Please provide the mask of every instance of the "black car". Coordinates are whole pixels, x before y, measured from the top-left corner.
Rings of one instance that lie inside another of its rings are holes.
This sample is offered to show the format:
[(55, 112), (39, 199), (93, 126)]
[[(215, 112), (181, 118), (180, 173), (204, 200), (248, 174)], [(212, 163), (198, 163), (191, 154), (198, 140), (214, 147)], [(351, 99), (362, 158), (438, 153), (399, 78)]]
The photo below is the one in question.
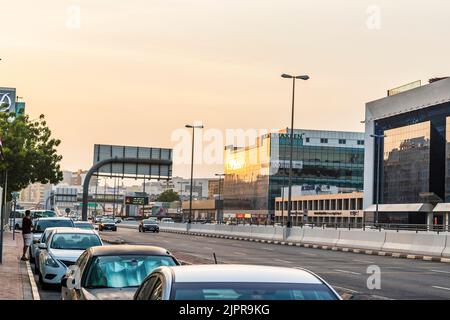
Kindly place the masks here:
[(139, 232), (144, 232), (149, 231), (158, 233), (159, 231), (159, 227), (157, 221), (152, 220), (148, 219), (145, 219), (141, 221), (139, 227)]
[(117, 231), (117, 227), (115, 221), (111, 219), (102, 219), (101, 223), (99, 225), (99, 231), (111, 230), (112, 231)]

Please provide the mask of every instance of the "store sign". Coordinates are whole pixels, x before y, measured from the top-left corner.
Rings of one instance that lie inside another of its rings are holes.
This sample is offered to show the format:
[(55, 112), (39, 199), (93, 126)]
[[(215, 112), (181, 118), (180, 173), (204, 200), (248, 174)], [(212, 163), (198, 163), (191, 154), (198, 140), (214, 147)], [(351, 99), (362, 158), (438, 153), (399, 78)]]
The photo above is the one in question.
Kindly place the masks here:
[(16, 112), (15, 107), (16, 109), (16, 89), (14, 88), (6, 88), (0, 87), (0, 112), (8, 112), (6, 113)]
[(238, 213), (237, 215), (236, 213), (236, 218), (239, 219), (244, 219), (245, 218), (245, 214), (243, 213)]

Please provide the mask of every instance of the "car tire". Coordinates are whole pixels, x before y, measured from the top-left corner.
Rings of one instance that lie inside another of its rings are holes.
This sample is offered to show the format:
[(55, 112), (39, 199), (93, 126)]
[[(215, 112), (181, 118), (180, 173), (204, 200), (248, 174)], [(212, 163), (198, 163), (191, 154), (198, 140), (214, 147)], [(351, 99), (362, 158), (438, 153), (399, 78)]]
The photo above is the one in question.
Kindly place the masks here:
[(49, 285), (44, 282), (43, 279), (42, 275), (39, 271), (39, 277), (38, 281), (40, 285), (43, 290), (47, 290), (49, 287)]

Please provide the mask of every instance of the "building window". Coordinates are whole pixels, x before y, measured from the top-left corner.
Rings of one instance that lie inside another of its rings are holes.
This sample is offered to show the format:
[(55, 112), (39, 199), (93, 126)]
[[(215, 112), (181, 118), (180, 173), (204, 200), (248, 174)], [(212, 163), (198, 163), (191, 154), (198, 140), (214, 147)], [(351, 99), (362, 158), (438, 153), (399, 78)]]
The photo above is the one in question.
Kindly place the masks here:
[(328, 143), (328, 139), (326, 138), (321, 138), (320, 141), (322, 143)]
[(364, 145), (364, 140), (358, 140), (357, 143), (359, 145)]
[(310, 138), (308, 136), (306, 139), (305, 137), (305, 142), (308, 143), (310, 142)]
[(346, 140), (344, 139), (339, 139), (339, 144), (346, 144)]

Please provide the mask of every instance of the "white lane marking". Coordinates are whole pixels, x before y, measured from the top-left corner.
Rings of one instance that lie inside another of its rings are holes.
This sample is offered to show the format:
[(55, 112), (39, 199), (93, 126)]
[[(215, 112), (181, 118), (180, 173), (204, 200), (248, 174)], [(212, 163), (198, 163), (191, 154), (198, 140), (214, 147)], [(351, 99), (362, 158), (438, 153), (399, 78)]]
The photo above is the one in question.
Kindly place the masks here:
[(355, 262), (368, 263), (375, 263), (372, 261), (367, 260), (363, 260), (353, 259), (355, 260), (351, 260)]
[(343, 291), (347, 291), (351, 293), (361, 293), (355, 290), (350, 289), (338, 286), (332, 285), (331, 285), (333, 288), (338, 289)]
[(361, 273), (359, 273), (351, 271), (338, 269), (334, 269), (334, 271), (336, 271), (344, 273), (352, 274), (357, 275), (361, 275)]
[(210, 247), (203, 247), (203, 249), (212, 250), (212, 248)]
[(431, 286), (434, 288), (444, 290), (450, 291), (450, 288), (443, 287), (437, 286)]
[(298, 254), (312, 256), (317, 256), (317, 254), (302, 252), (298, 252)]
[(450, 274), (450, 272), (449, 271), (437, 270), (430, 270), (430, 271), (439, 273), (443, 273)]
[(270, 251), (274, 251), (274, 249), (272, 248), (265, 247), (263, 248), (262, 249)]
[(246, 253), (240, 252), (233, 252), (233, 254), (240, 255), (248, 255)]
[(231, 245), (233, 246), (242, 247), (242, 245), (240, 244), (235, 243), (233, 244)]
[(293, 263), (293, 262), (285, 260), (279, 259), (274, 259), (274, 261), (281, 262), (282, 263), (286, 263), (290, 264)]
[(385, 300), (394, 300), (394, 299), (382, 296), (376, 295), (370, 295), (374, 298)]

